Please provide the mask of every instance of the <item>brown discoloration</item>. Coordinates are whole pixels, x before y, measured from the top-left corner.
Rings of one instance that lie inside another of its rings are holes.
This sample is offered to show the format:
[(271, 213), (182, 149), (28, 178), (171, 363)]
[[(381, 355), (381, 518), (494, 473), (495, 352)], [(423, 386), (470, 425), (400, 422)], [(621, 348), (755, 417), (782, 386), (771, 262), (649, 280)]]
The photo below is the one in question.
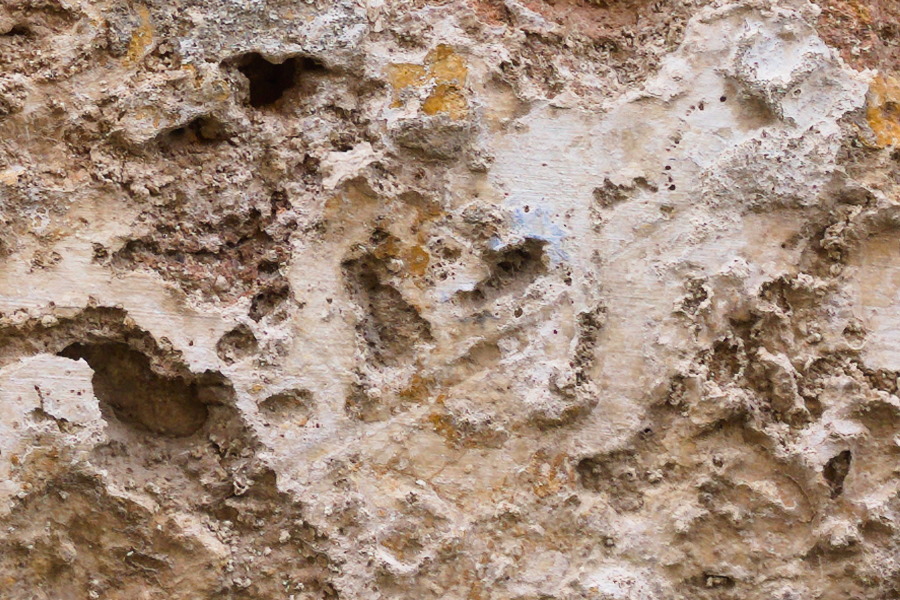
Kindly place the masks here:
[(432, 413), (426, 418), (435, 432), (445, 438), (449, 443), (453, 444), (458, 443), (461, 437), (460, 433), (454, 426), (452, 419), (449, 415), (440, 413)]
[(143, 267), (159, 272), (162, 276), (176, 282), (189, 292), (198, 292), (208, 298), (216, 297), (229, 303), (243, 297), (255, 297), (287, 286), (283, 271), (289, 255), (289, 240), (295, 221), (278, 218), (283, 209), (274, 198), (270, 206), (239, 213), (223, 215), (210, 211), (206, 216), (198, 218), (187, 207), (182, 217), (184, 225), (173, 229), (166, 220), (173, 215), (158, 214), (154, 228), (146, 235), (130, 240), (111, 256), (110, 265), (118, 271)]
[(900, 70), (900, 4), (894, 0), (815, 0), (822, 10), (817, 26), (819, 33), (825, 42), (838, 50), (845, 61), (856, 69), (876, 69), (889, 74)]
[(423, 376), (417, 373), (412, 376), (406, 386), (398, 392), (398, 396), (404, 400), (417, 403), (423, 403), (427, 401), (431, 394), (431, 390), (434, 384), (433, 378), (429, 376)]
[(575, 474), (569, 463), (568, 457), (563, 453), (552, 453), (548, 450), (542, 449), (533, 455), (527, 468), (528, 480), (534, 494), (540, 498), (546, 498), (572, 486), (575, 480)]

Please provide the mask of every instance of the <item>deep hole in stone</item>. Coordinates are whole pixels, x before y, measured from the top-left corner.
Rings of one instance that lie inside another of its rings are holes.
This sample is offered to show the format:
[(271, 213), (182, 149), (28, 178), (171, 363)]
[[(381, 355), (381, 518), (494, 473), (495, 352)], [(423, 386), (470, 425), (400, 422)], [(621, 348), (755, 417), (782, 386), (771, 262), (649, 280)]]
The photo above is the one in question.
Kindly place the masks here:
[(182, 376), (166, 377), (153, 371), (148, 357), (120, 341), (90, 344), (78, 343), (69, 345), (59, 354), (68, 358), (85, 360), (95, 372), (91, 383), (103, 409), (110, 409), (119, 421), (166, 436), (183, 437), (193, 434), (203, 426), (209, 414), (204, 399), (206, 385), (219, 382), (188, 381)]
[(13, 37), (23, 37), (30, 36), (32, 33), (31, 29), (26, 25), (16, 24), (7, 31), (0, 35), (4, 36)]
[(543, 248), (545, 244), (544, 240), (527, 239), (522, 245), (502, 251), (495, 256), (496, 260), (489, 283), (493, 287), (500, 287), (507, 283), (507, 279), (515, 277), (521, 274), (535, 275), (544, 270), (542, 260)]
[(250, 53), (241, 58), (238, 64), (238, 70), (249, 80), (250, 98), (251, 107), (259, 108), (271, 105), (281, 99), (285, 92), (299, 82), (299, 78), (306, 72), (325, 70), (321, 62), (309, 57), (292, 57), (279, 64), (268, 61), (258, 53)]
[(849, 472), (852, 459), (852, 454), (850, 450), (845, 450), (830, 459), (826, 464), (823, 470), (823, 474), (831, 490), (831, 497), (834, 498), (842, 494), (844, 482)]

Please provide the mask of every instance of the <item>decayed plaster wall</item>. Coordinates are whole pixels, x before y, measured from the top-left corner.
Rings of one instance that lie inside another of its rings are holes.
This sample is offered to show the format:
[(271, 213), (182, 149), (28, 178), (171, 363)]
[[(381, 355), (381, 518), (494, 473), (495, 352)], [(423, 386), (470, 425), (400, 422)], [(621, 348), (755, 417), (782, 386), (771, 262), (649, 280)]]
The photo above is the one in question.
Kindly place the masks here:
[(603, 599), (887, 599), (900, 597), (900, 402), (897, 377), (900, 367), (900, 154), (900, 9), (890, 0), (519, 0), (82, 2), (78, 0), (6, 0), (0, 14), (0, 599)]

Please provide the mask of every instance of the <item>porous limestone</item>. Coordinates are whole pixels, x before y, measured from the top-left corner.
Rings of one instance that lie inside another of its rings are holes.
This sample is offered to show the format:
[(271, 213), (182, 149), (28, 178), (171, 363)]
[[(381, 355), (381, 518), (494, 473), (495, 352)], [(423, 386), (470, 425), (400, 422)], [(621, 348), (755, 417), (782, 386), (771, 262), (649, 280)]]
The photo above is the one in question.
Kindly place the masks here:
[(407, 599), (518, 600), (886, 600), (900, 597), (900, 167), (900, 10), (889, 0), (151, 0), (6, 0), (0, 11), (0, 600)]

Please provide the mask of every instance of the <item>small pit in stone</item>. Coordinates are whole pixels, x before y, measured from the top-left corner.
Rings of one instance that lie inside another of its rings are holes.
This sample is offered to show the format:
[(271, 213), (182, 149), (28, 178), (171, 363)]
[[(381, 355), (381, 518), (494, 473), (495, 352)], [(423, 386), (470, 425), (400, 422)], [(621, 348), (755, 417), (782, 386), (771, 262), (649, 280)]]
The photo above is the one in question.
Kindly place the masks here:
[(249, 327), (243, 324), (240, 324), (223, 335), (217, 343), (216, 348), (217, 354), (222, 361), (229, 365), (253, 355), (259, 351), (258, 341), (256, 337)]
[(406, 301), (401, 292), (390, 283), (384, 262), (370, 254), (362, 257), (345, 261), (342, 265), (350, 294), (363, 310), (365, 315), (358, 325), (358, 329), (370, 350), (379, 363), (395, 365), (406, 361), (414, 357), (417, 345), (433, 340), (430, 323), (422, 317), (416, 307)]
[(489, 276), (477, 284), (472, 291), (459, 293), (460, 297), (477, 302), (491, 301), (502, 295), (522, 293), (531, 283), (547, 272), (544, 249), (546, 241), (529, 237), (523, 243), (497, 251), (490, 251), (483, 257), (489, 268)]
[(619, 512), (632, 512), (640, 509), (644, 503), (642, 488), (642, 482), (637, 458), (633, 453), (626, 451), (621, 451), (608, 454), (588, 457), (582, 459), (575, 465), (581, 487), (591, 492), (608, 494), (610, 505)]
[(189, 144), (208, 144), (229, 138), (225, 125), (217, 119), (209, 116), (202, 116), (193, 119), (181, 126), (164, 133), (159, 139), (168, 145)]
[(310, 406), (312, 395), (307, 389), (288, 389), (272, 395), (260, 403), (261, 414), (267, 419), (275, 424), (280, 424), (290, 422), (302, 427), (308, 422), (310, 415)]
[(59, 355), (73, 359), (84, 359), (94, 371), (92, 382), (95, 393), (101, 404), (101, 408), (107, 415), (111, 412), (120, 422), (166, 436), (175, 437), (186, 437), (200, 429), (206, 421), (208, 414), (205, 398), (207, 385), (214, 382), (188, 381), (182, 376), (168, 377), (157, 373), (152, 369), (149, 357), (121, 342), (100, 343), (74, 343), (65, 348)]
[[(249, 315), (254, 321), (258, 322), (267, 316), (276, 314), (278, 309), (290, 301), (292, 295), (290, 286), (286, 283), (282, 282), (276, 280), (274, 283), (264, 288), (253, 297), (249, 311)], [(263, 270), (261, 266), (260, 271)]]
[(239, 58), (237, 62), (237, 68), (248, 79), (250, 95), (249, 100), (250, 105), (255, 108), (261, 108), (273, 105), (283, 97), (286, 91), (299, 84), (306, 73), (325, 70), (322, 63), (310, 57), (290, 57), (279, 63), (271, 62), (258, 53), (249, 53)]

